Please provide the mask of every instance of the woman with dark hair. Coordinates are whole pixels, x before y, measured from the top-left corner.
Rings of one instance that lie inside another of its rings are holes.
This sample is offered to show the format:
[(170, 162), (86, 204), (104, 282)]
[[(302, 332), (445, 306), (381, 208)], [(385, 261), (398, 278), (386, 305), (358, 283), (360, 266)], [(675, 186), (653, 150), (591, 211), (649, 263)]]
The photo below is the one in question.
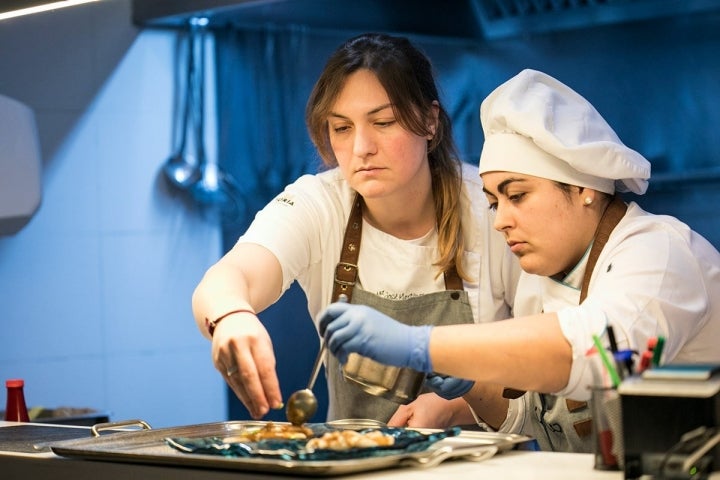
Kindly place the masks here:
[[(262, 209), (234, 247), (207, 272), (193, 294), (193, 311), (200, 330), (212, 341), (212, 361), (255, 419), (283, 404), (271, 340), (256, 314), (275, 302), (295, 280), (304, 290), (312, 318), (344, 293), (353, 304), (369, 305), (402, 321), (426, 324), (486, 322), (509, 316), (520, 268), (488, 221), (488, 206), (476, 171), (461, 162), (456, 155), (449, 118), (440, 101), (430, 60), (405, 38), (379, 34), (364, 34), (347, 41), (330, 57), (309, 98), (305, 116), (309, 134), (328, 170), (318, 174), (302, 176)], [(344, 380), (334, 357), (325, 358), (330, 397), (328, 418), (372, 418), (387, 422), (398, 404), (371, 394)], [(473, 382), (431, 375), (425, 385), (446, 399), (461, 396), (473, 386)]]
[(637, 369), (619, 359), (617, 373), (612, 361), (601, 362), (605, 348), (643, 352), (651, 339), (664, 338), (653, 359), (658, 363), (713, 364), (720, 362), (720, 253), (702, 236), (674, 217), (647, 213), (634, 202), (625, 203), (617, 192), (646, 193), (651, 165), (641, 154), (626, 146), (598, 112), (584, 97), (553, 77), (535, 70), (524, 70), (491, 92), (479, 110), (485, 140), (478, 167), (497, 231), (503, 233), (510, 251), (517, 256), (523, 270), (518, 289), (533, 284), (539, 291), (543, 310), (516, 308), (515, 318), (483, 325), (408, 326), (368, 307), (333, 303), (321, 316), (319, 325), (330, 350), (344, 363), (350, 353), (363, 355), (384, 364), (458, 376), (479, 382), (471, 393), (437, 410), (422, 397), (399, 410), (389, 423), (402, 424), (419, 410), (430, 428), (476, 421), (503, 433), (521, 433), (534, 437), (543, 450), (588, 452), (592, 450), (590, 395), (592, 386), (618, 385), (622, 373), (629, 375)]

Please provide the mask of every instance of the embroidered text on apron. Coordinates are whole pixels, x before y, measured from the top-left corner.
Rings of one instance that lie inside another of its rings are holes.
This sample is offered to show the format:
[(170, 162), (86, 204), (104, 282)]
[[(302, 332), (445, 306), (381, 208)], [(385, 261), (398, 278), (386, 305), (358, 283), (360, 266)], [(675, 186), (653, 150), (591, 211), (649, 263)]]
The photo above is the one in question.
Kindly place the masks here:
[[(546, 450), (586, 453), (592, 452), (593, 445), (591, 433), (592, 427), (591, 410), (586, 402), (581, 402), (548, 394), (543, 394), (529, 391), (526, 395), (526, 417), (532, 425), (532, 431), (523, 432), (535, 437), (541, 449)], [(579, 304), (585, 300), (591, 276), (598, 258), (612, 231), (626, 213), (627, 206), (619, 197), (615, 196), (604, 213), (597, 228), (582, 281)]]
[[(362, 230), (362, 198), (357, 195), (347, 224), (340, 261), (337, 265), (332, 300), (336, 301), (341, 292), (347, 296), (350, 303), (368, 305), (403, 323), (411, 325), (431, 324), (438, 325), (466, 323), (473, 323), (474, 319), (467, 292), (463, 291), (463, 284), (454, 268), (445, 275), (446, 290), (418, 296), (403, 300), (389, 300), (360, 289), (354, 289), (358, 276), (357, 264)], [(392, 402), (381, 397), (371, 395), (344, 379), (339, 362), (334, 356), (328, 354), (325, 359), (330, 401), (328, 420), (351, 418), (371, 418), (386, 422), (398, 408), (398, 404)]]

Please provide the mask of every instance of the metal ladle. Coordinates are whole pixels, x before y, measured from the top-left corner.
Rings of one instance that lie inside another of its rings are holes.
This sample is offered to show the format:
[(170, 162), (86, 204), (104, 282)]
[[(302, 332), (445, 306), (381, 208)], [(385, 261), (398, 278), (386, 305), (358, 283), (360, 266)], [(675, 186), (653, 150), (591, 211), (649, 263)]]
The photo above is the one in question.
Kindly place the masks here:
[(201, 173), (198, 168), (196, 162), (189, 159), (186, 151), (187, 143), (187, 132), (190, 126), (190, 117), (197, 115), (195, 104), (198, 100), (196, 90), (198, 86), (197, 69), (195, 63), (195, 53), (198, 23), (196, 19), (191, 19), (188, 40), (188, 50), (186, 64), (186, 81), (185, 85), (186, 91), (184, 101), (179, 144), (176, 151), (165, 163), (163, 167), (164, 174), (170, 183), (181, 190), (185, 190), (198, 181), (201, 177)]
[[(320, 350), (316, 358), (309, 381), (306, 388), (296, 391), (289, 397), (286, 408), (286, 415), (289, 422), (295, 426), (299, 426), (310, 420), (317, 410), (318, 404), (317, 399), (312, 390), (318, 375), (324, 354), (327, 348), (324, 338), (321, 342)], [(338, 299), (339, 302), (348, 302), (348, 296), (341, 294)]]
[(225, 172), (215, 158), (208, 158), (205, 148), (205, 118), (206, 50), (208, 30), (206, 21), (202, 22), (198, 21), (195, 28), (198, 43), (195, 82), (195, 128), (197, 163), (195, 171), (198, 177), (196, 181), (191, 185), (189, 191), (196, 202), (204, 206), (217, 207), (230, 211), (236, 206), (238, 191), (237, 184), (229, 173)]

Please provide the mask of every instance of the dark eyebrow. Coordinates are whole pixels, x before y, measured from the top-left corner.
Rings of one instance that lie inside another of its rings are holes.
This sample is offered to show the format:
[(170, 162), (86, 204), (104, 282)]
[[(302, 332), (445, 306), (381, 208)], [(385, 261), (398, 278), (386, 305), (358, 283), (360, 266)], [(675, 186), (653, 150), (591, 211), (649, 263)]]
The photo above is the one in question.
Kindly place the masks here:
[[(392, 103), (388, 103), (379, 106), (367, 112), (367, 116), (372, 115), (377, 113), (388, 108), (392, 108)], [(347, 117), (338, 113), (330, 111), (329, 116), (345, 119), (347, 119)]]
[[(522, 178), (517, 178), (511, 177), (501, 182), (497, 187), (498, 193), (502, 194), (504, 195), (507, 188), (511, 183), (518, 182), (524, 182), (527, 180)], [(484, 192), (490, 195), (495, 196), (492, 192), (489, 192), (484, 186), (483, 189)]]
[(381, 105), (377, 107), (369, 112), (367, 113), (370, 115), (377, 113), (388, 108), (392, 108), (392, 103), (386, 103), (388, 104)]

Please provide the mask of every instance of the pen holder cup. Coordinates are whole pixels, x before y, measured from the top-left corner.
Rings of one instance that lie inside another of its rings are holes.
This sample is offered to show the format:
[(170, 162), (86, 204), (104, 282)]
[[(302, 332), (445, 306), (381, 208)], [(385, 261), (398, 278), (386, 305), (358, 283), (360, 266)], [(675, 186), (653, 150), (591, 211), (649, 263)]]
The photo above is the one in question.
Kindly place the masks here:
[(616, 387), (592, 387), (591, 401), (593, 446), (594, 458), (594, 468), (598, 470), (622, 470), (624, 466), (624, 455), (622, 423), (621, 399)]

